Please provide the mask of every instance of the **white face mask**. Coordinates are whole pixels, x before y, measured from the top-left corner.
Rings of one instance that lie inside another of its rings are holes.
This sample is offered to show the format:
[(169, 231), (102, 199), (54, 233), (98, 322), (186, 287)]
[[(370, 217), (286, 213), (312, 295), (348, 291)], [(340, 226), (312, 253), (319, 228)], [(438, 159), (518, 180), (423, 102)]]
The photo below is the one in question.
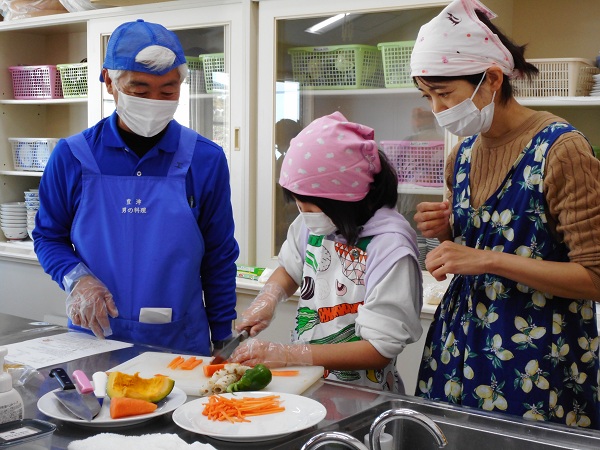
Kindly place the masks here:
[(471, 97), (452, 107), (439, 113), (434, 113), (439, 125), (451, 133), (460, 136), (471, 136), (481, 132), (484, 133), (490, 129), (492, 123), (494, 112), (494, 105), (495, 91), (493, 94), (491, 102), (483, 108), (479, 110), (472, 100), (476, 94), (485, 76), (485, 72), (482, 78)]
[(320, 236), (323, 235), (329, 235), (333, 233), (337, 230), (336, 226), (326, 214), (322, 212), (300, 212), (306, 226), (312, 234)]
[(117, 111), (120, 118), (131, 131), (139, 136), (150, 137), (154, 136), (164, 130), (173, 117), (178, 105), (178, 100), (159, 100), (142, 98), (128, 95), (117, 89), (118, 94)]

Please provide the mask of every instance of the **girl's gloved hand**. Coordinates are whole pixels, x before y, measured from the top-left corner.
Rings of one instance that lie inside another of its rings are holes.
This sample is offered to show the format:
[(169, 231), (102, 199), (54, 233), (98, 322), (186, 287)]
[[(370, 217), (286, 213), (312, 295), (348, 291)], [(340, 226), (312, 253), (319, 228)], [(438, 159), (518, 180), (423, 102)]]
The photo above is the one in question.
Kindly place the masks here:
[(300, 343), (294, 344), (283, 344), (255, 339), (248, 339), (238, 347), (228, 361), (250, 366), (252, 367), (260, 363), (270, 368), (290, 366), (307, 366), (313, 364), (312, 350), (310, 345)]
[(278, 283), (266, 283), (257, 296), (250, 305), (247, 310), (242, 313), (241, 320), (236, 322), (236, 329), (238, 332), (244, 329), (249, 329), (249, 334), (252, 338), (268, 327), (275, 315), (275, 311), (278, 303), (286, 301), (288, 296), (283, 288)]
[(66, 310), (68, 316), (74, 324), (91, 330), (98, 338), (103, 338), (112, 334), (112, 330), (109, 322), (108, 315), (114, 318), (118, 316), (118, 311), (114, 302), (112, 295), (103, 283), (92, 275), (84, 275), (78, 279), (66, 300)]

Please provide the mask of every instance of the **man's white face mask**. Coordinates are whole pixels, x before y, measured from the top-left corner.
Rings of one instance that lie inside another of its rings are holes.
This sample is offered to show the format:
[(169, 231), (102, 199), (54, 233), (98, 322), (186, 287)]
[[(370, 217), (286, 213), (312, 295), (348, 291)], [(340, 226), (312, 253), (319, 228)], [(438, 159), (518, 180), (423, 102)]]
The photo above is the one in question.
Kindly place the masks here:
[(117, 112), (120, 118), (131, 131), (139, 136), (150, 137), (155, 136), (165, 129), (168, 124), (172, 119), (178, 106), (178, 100), (161, 100), (149, 99), (127, 95), (118, 89), (116, 89), (118, 98), (117, 107)]
[(451, 133), (462, 137), (471, 136), (481, 132), (484, 133), (490, 129), (492, 123), (494, 112), (494, 100), (496, 92), (494, 92), (490, 103), (480, 110), (474, 105), (473, 99), (485, 77), (487, 73), (484, 73), (472, 96), (466, 99), (462, 102), (450, 108), (439, 113), (434, 113), (439, 125)]

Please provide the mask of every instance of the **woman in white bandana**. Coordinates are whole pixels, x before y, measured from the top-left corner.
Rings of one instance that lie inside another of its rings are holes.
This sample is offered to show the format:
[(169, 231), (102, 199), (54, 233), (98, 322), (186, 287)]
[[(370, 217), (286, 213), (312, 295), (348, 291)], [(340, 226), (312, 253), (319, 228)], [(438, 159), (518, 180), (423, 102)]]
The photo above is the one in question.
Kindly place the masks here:
[(415, 220), (424, 237), (437, 237), (443, 243), (426, 256), (427, 270), (438, 280), (454, 276), (429, 329), (418, 380), (417, 396), (573, 426), (598, 428), (600, 424), (598, 338), (593, 301), (600, 301), (600, 165), (585, 137), (564, 120), (547, 112), (538, 112), (520, 105), (514, 98), (510, 78), (536, 75), (537, 69), (524, 60), (524, 48), (511, 42), (489, 21), (496, 15), (476, 0), (456, 0), (420, 30), (411, 59), (412, 75), (442, 127), (465, 139), (452, 150), (446, 168), (446, 183), (450, 193), (444, 202), (418, 204)]

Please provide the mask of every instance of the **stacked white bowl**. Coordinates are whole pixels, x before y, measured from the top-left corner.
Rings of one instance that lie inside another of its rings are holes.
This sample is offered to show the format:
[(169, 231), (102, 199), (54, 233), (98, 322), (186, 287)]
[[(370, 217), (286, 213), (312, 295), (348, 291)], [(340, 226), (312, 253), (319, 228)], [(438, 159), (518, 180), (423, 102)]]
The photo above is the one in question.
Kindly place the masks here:
[(38, 189), (31, 189), (24, 192), (25, 197), (25, 201), (27, 216), (27, 232), (30, 238), (33, 239), (32, 232), (35, 227), (35, 219), (37, 212), (39, 208), (39, 194)]
[(0, 205), (0, 223), (2, 231), (8, 241), (19, 241), (27, 238), (27, 210), (24, 202), (9, 202)]

